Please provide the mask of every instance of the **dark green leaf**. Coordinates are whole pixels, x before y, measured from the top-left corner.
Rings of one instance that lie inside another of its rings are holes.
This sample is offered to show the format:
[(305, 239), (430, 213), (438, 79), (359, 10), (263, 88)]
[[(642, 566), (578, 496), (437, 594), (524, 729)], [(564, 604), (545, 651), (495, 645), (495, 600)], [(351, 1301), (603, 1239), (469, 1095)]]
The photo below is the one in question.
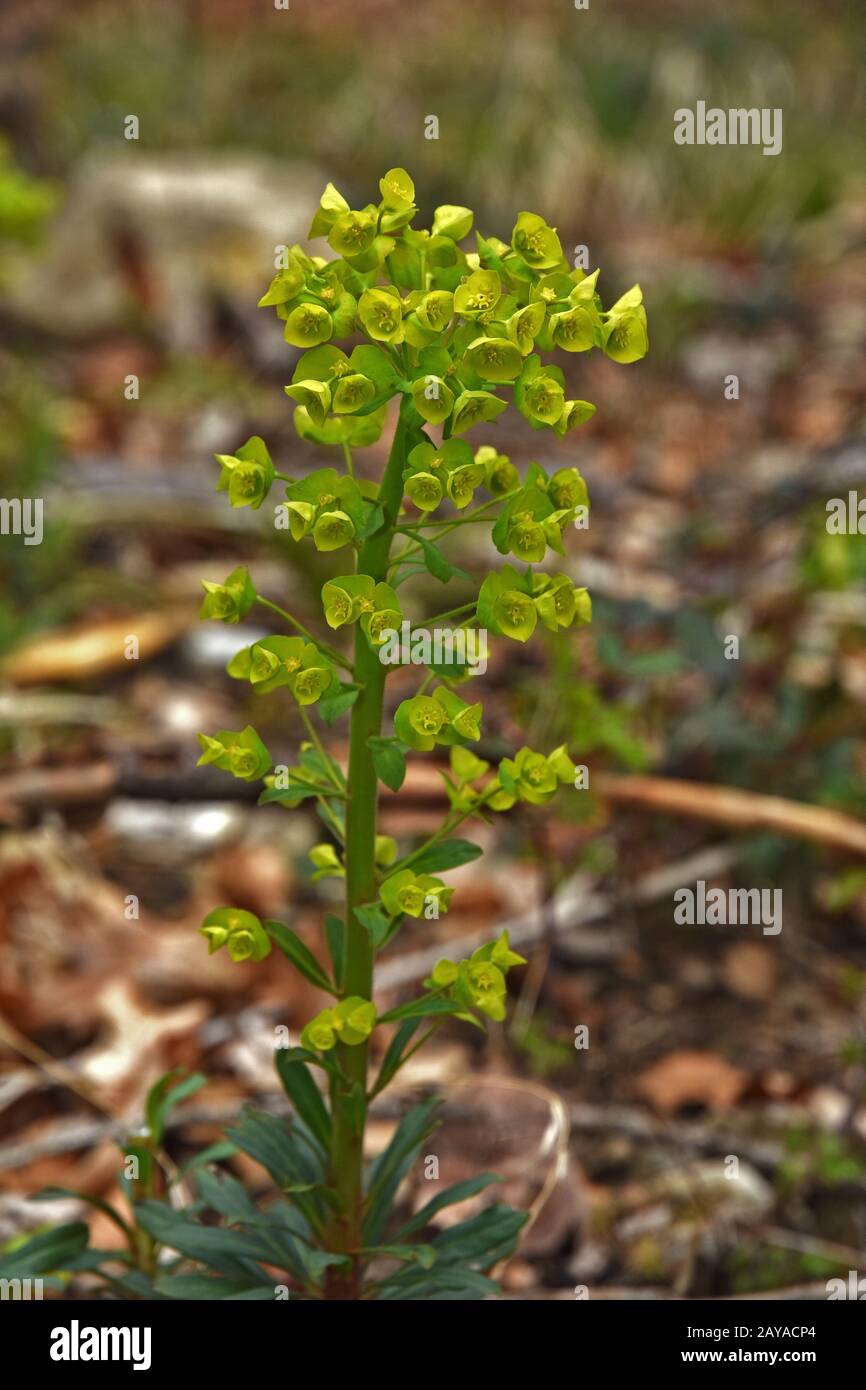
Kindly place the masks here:
[(306, 1064), (302, 1061), (288, 1058), (284, 1050), (276, 1049), (276, 1068), (284, 1089), (294, 1108), (326, 1151), (331, 1147), (331, 1120), (319, 1090)]
[(295, 1188), (293, 1203), (313, 1229), (321, 1222), (325, 1213), (321, 1198), (313, 1188), (318, 1184), (326, 1185), (324, 1156), (320, 1146), (300, 1119), (289, 1125), (266, 1112), (245, 1107), (238, 1125), (228, 1130), (228, 1136), (247, 1154), (265, 1167), (280, 1189)]
[(399, 1068), (403, 1054), (419, 1025), (420, 1019), (410, 1019), (403, 1022), (391, 1040), (381, 1064), (376, 1082), (376, 1089), (377, 1093), (385, 1088)]
[(408, 1266), (381, 1283), (377, 1290), (377, 1299), (384, 1301), (400, 1300), (449, 1301), (482, 1300), (499, 1292), (499, 1285), (476, 1271), (455, 1266), (442, 1267), (438, 1265), (428, 1271)]
[(242, 1184), (228, 1173), (202, 1168), (197, 1175), (197, 1184), (199, 1195), (206, 1206), (232, 1223), (240, 1222), (258, 1216), (258, 1211)]
[(397, 739), (371, 736), (367, 741), (372, 753), (373, 762), (377, 777), (392, 791), (398, 792), (406, 776), (406, 757), (402, 746)]
[(330, 726), (356, 702), (359, 692), (358, 687), (349, 684), (341, 683), (339, 692), (333, 695), (327, 695), (320, 699), (317, 705), (317, 711), (324, 722)]
[(463, 839), (456, 838), (442, 841), (421, 852), (417, 857), (412, 860), (411, 866), (414, 873), (421, 874), (438, 873), (473, 861), (483, 854), (481, 847)]
[(492, 1183), (500, 1181), (497, 1175), (490, 1173), (483, 1173), (475, 1177), (453, 1185), (435, 1196), (406, 1223), (402, 1226), (395, 1236), (396, 1241), (401, 1241), (423, 1229), (439, 1211), (448, 1206), (459, 1203), (476, 1194)]
[(402, 1261), (415, 1262), (425, 1270), (431, 1269), (437, 1258), (437, 1253), (431, 1245), (418, 1243), (414, 1244), (391, 1243), (366, 1249), (362, 1253), (372, 1255), (385, 1255)]
[(205, 1164), (219, 1162), (230, 1157), (237, 1152), (235, 1146), (226, 1140), (218, 1140), (201, 1151), (186, 1162), (179, 1170), (179, 1176), (185, 1176)]
[(87, 1225), (81, 1221), (62, 1225), (35, 1235), (11, 1252), (0, 1257), (0, 1277), (24, 1277), (62, 1271), (66, 1263), (82, 1253), (88, 1244), (89, 1232)]
[(365, 518), (357, 532), (357, 539), (363, 541), (376, 533), (382, 526), (384, 522), (384, 512), (381, 506), (375, 505), (369, 505)]
[(365, 1244), (377, 1244), (381, 1239), (390, 1214), (393, 1199), (399, 1185), (415, 1158), (420, 1146), (436, 1126), (431, 1116), (440, 1103), (438, 1097), (431, 1097), (408, 1112), (401, 1121), (388, 1146), (374, 1162), (371, 1168), (367, 1195), (366, 1214), (363, 1231)]
[(528, 1219), (528, 1213), (503, 1205), (492, 1205), (468, 1220), (439, 1233), (432, 1241), (442, 1262), (456, 1262), (485, 1271), (513, 1252), (521, 1229)]
[(131, 1259), (130, 1251), (121, 1249), (109, 1250), (89, 1247), (80, 1254), (66, 1261), (64, 1265), (64, 1273), (83, 1272), (101, 1272), (105, 1278), (111, 1277), (105, 1273), (103, 1266), (109, 1264), (119, 1264), (129, 1266)]
[(341, 918), (329, 913), (325, 918), (325, 933), (328, 947), (332, 962), (335, 981), (340, 984), (343, 973), (345, 942), (345, 927)]
[(111, 1220), (123, 1231), (124, 1235), (129, 1236), (131, 1232), (129, 1225), (111, 1204), (99, 1197), (61, 1186), (52, 1185), (45, 1188), (35, 1194), (33, 1200), (40, 1201), (46, 1201), (61, 1198), (75, 1198), (99, 1210)]
[(269, 920), (264, 924), (271, 938), (298, 970), (306, 978), (317, 987), (333, 994), (337, 993), (335, 986), (310, 950), (293, 930), (284, 924)]
[(374, 947), (378, 950), (387, 939), (391, 925), (391, 921), (380, 904), (372, 903), (358, 906), (353, 909), (355, 916), (368, 932)]
[(272, 1258), (262, 1240), (239, 1230), (213, 1226), (204, 1226), (161, 1202), (146, 1200), (137, 1204), (136, 1212), (139, 1222), (157, 1241), (230, 1277), (249, 1283), (265, 1277), (255, 1262)]
[(465, 1011), (464, 1007), (452, 1000), (440, 997), (416, 999), (394, 1009), (378, 1018), (380, 1023), (394, 1022), (406, 1019), (415, 1019), (437, 1015), (454, 1015)]
[(206, 1079), (201, 1073), (193, 1073), (178, 1081), (181, 1075), (180, 1071), (172, 1071), (162, 1076), (154, 1085), (148, 1094), (145, 1104), (145, 1120), (155, 1146), (159, 1147), (162, 1143), (167, 1118), (171, 1110), (184, 1099), (198, 1091), (206, 1083)]
[(456, 577), (471, 583), (471, 576), (461, 569), (451, 564), (434, 543), (421, 536), (420, 532), (411, 532), (412, 539), (417, 541), (421, 547), (425, 565), (429, 573), (443, 583), (448, 583), (451, 579)]
[(198, 1274), (188, 1274), (162, 1277), (155, 1284), (157, 1292), (170, 1299), (193, 1301), (207, 1301), (233, 1299), (244, 1297), (265, 1300), (274, 1300), (274, 1286), (270, 1283), (265, 1285)]
[(312, 785), (308, 782), (289, 776), (289, 788), (278, 788), (274, 785), (265, 787), (258, 799), (258, 804), (263, 805), (277, 803), (290, 805), (301, 800), (319, 796), (326, 793), (331, 794), (331, 789), (323, 785)]

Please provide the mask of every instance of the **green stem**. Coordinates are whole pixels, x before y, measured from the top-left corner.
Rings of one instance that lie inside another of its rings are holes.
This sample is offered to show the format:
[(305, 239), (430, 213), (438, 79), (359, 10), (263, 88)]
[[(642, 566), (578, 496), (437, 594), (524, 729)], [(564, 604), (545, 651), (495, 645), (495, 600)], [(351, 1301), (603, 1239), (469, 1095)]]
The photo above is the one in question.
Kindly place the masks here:
[(321, 758), (328, 776), (339, 794), (343, 794), (345, 787), (345, 779), (323, 745), (312, 721), (303, 706), (298, 706), (302, 721), (313, 745)]
[(476, 610), (477, 604), (477, 600), (472, 601), (426, 619), (421, 626), (429, 626), (434, 624), (438, 624), (446, 620), (467, 612)]
[(298, 620), (285, 609), (260, 595), (256, 595), (256, 602), (274, 612), (311, 643), (317, 646), (324, 653), (349, 673), (353, 674), (352, 664), (333, 647), (319, 639), (313, 634)]
[[(401, 534), (409, 534), (413, 531), (435, 526), (438, 530), (437, 541), (443, 536), (463, 525), (474, 521), (488, 512), (490, 508), (500, 503), (509, 501), (516, 493), (512, 492), (487, 501), (458, 518), (406, 524), (397, 528)], [(417, 541), (411, 539), (408, 544), (392, 559), (390, 568), (395, 569), (401, 562), (421, 549)]]
[[(361, 689), (351, 714), (346, 821), (346, 911), (343, 976), (340, 983), (343, 996), (372, 997), (374, 952), (369, 934), (355, 914), (355, 909), (376, 897), (375, 839), (379, 788), (368, 739), (381, 734), (386, 668), (359, 629), (355, 639), (355, 677)], [(350, 1271), (332, 1270), (327, 1286), (328, 1299), (357, 1299), (360, 1295), (360, 1262), (357, 1253), (362, 1248), (363, 1188), (363, 1139), (368, 1058), (366, 1044), (351, 1047), (339, 1044), (336, 1057), (345, 1078), (331, 1083), (332, 1137), (330, 1181), (341, 1203), (330, 1224), (328, 1248), (353, 1257)], [(407, 418), (412, 403), (404, 399), (379, 494), (385, 522), (364, 544), (358, 556), (357, 571), (384, 582), (403, 489), (402, 477), (407, 450)]]
[(497, 788), (493, 789), (479, 793), (477, 798), (466, 811), (451, 811), (436, 832), (426, 840), (413, 852), (396, 861), (389, 869), (387, 878), (411, 866), (420, 856), (484, 807), (488, 799)]

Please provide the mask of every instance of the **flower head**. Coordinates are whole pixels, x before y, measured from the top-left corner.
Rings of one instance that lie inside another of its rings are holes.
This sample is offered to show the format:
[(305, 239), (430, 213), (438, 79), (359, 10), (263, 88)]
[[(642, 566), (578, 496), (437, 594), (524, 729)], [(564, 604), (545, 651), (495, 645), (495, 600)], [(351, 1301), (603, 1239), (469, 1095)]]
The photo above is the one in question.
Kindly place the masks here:
[(271, 951), (271, 943), (267, 933), (260, 920), (253, 913), (237, 908), (220, 908), (208, 914), (198, 931), (207, 938), (209, 955), (225, 946), (231, 959), (236, 963), (251, 960), (257, 962), (265, 958)]

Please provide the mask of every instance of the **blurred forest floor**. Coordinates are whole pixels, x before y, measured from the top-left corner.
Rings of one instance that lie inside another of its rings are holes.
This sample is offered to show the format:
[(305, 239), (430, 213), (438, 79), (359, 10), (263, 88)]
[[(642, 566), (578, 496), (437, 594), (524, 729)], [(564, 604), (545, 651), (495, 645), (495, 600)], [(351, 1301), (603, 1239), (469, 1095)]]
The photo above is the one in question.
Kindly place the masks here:
[[(505, 5), (498, 54), (465, 107), (460, 64), (487, 7), (432, 35), (428, 16), (403, 17), (390, 35), (387, 7), (360, 4), (331, 31), (332, 4), (303, 19), (286, 112), (268, 30), (249, 34), (241, 4), (176, 5), (158, 36), (138, 16), (138, 48), (114, 5), (84, 5), (55, 30), (39, 4), (7, 5), (0, 30), (17, 62), (17, 85), (0, 69), (0, 110), (10, 134), (0, 174), (0, 462), (3, 495), (45, 496), (46, 531), (38, 548), (4, 536), (0, 566), (0, 1244), (79, 1207), (29, 1200), (46, 1183), (107, 1195), (117, 1180), (116, 1134), (138, 1122), (145, 1088), (172, 1066), (203, 1071), (209, 1084), (174, 1117), (169, 1150), (177, 1164), (216, 1138), (248, 1098), (278, 1103), (273, 1028), (297, 1031), (324, 1001), (273, 957), (256, 967), (208, 956), (196, 929), (209, 909), (227, 902), (289, 922), (314, 945), (330, 900), (311, 881), (306, 852), (319, 836), (311, 813), (255, 805), (255, 791), (196, 766), (196, 732), (256, 723), (277, 761), (289, 761), (303, 731), (278, 694), (247, 702), (223, 671), (229, 656), (265, 629), (198, 623), (201, 583), (248, 563), (258, 589), (315, 626), (328, 557), (303, 559), (258, 516), (231, 511), (215, 493), (212, 456), (259, 432), (289, 474), (331, 461), (296, 439), (284, 393), (294, 356), (256, 304), (277, 242), (299, 240), (325, 178), (361, 200), (384, 167), (403, 162), (416, 178), (424, 215), (438, 200), (479, 205), (479, 229), (505, 236), (523, 197), (602, 263), (606, 296), (640, 278), (650, 310), (651, 356), (636, 369), (577, 358), (568, 376), (599, 413), (578, 436), (540, 442), (521, 422), (480, 435), (522, 465), (578, 463), (590, 486), (591, 526), (573, 539), (565, 568), (594, 595), (592, 627), (528, 651), (498, 642), (478, 687), (487, 715), (482, 755), (564, 741), (590, 771), (590, 790), (468, 832), (490, 852), (486, 870), (456, 870), (454, 907), (440, 922), (408, 925), (382, 965), (382, 998), (397, 1003), (457, 940), (486, 939), (506, 923), (531, 963), (517, 978), (509, 1019), (484, 1039), (446, 1028), (407, 1079), (455, 1099), (442, 1148), (456, 1177), (498, 1162), (525, 1200), (546, 1199), (503, 1283), (513, 1297), (633, 1296), (730, 1297), (780, 1290), (823, 1299), (826, 1279), (866, 1265), (866, 543), (825, 530), (826, 501), (866, 484), (866, 189), (841, 128), (828, 154), (827, 123), (850, 96), (865, 26), (841, 7), (792, 9), (783, 34), (747, 3), (713, 29), (676, 4), (611, 7), (591, 64), (554, 22)], [(668, 125), (683, 71), (728, 91), (737, 65), (764, 61), (767, 105), (799, 89), (812, 50), (837, 65), (791, 122), (787, 163), (729, 150), (712, 173), (673, 146)], [(672, 893), (702, 878), (709, 886), (782, 888), (784, 928), (676, 926)], [(433, 830), (445, 806), (434, 758), (417, 759), (398, 801), (384, 794), (381, 830), (405, 837)], [(408, 43), (440, 45), (441, 87), (430, 89), (432, 58), (419, 59), (417, 93), (395, 84), (397, 56)], [(417, 135), (425, 108), (462, 120), (466, 139), (426, 147)], [(478, 577), (497, 557), (455, 540), (454, 559)], [(126, 111), (142, 112), (141, 148), (116, 137)], [(383, 1145), (395, 1113), (382, 1108), (370, 1129), (371, 1146)], [(388, 682), (394, 703), (413, 690), (411, 668)], [(365, 66), (356, 55), (363, 23), (376, 32)], [(220, 98), (230, 69), (238, 85), (232, 112)], [(171, 83), (185, 76), (187, 97), (165, 105)], [(360, 465), (374, 475), (383, 458), (377, 445)], [(447, 607), (474, 591), (452, 580)], [(97, 1214), (95, 1244), (114, 1239)]]

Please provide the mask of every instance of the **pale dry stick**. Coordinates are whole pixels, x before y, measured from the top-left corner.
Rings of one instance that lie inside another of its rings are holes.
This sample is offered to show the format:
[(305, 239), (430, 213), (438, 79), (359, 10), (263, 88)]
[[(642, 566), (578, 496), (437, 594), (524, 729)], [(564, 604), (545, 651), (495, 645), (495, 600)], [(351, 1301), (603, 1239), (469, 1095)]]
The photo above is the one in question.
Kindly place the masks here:
[(593, 779), (592, 788), (603, 798), (619, 803), (650, 807), (662, 813), (689, 817), (732, 826), (741, 831), (761, 829), (774, 831), (785, 836), (804, 839), (862, 855), (866, 853), (866, 824), (844, 813), (827, 808), (728, 787), (658, 777), (599, 773)]
[(59, 1084), (72, 1091), (101, 1113), (110, 1117), (112, 1113), (105, 1105), (87, 1081), (82, 1079), (69, 1067), (63, 1062), (53, 1057), (24, 1035), (20, 1033), (0, 1014), (0, 1042), (32, 1064), (39, 1072), (43, 1073)]

